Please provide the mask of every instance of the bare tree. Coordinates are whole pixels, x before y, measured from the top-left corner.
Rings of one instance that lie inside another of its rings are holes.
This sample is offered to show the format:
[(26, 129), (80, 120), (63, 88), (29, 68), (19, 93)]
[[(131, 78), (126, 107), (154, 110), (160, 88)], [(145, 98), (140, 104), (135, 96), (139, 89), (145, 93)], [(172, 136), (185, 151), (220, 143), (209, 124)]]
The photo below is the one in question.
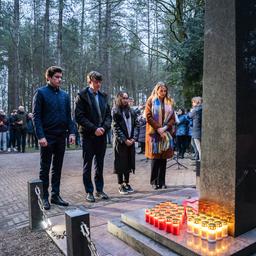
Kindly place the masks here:
[(44, 28), (43, 41), (42, 64), (42, 68), (44, 69), (46, 68), (47, 64), (46, 64), (49, 58), (49, 29), (50, 17), (49, 19), (50, 0), (45, 0), (45, 6), (44, 23)]
[(62, 63), (62, 46), (63, 22), (63, 14), (64, 4), (64, 0), (59, 0), (59, 13), (58, 24), (57, 41), (57, 64), (60, 66)]

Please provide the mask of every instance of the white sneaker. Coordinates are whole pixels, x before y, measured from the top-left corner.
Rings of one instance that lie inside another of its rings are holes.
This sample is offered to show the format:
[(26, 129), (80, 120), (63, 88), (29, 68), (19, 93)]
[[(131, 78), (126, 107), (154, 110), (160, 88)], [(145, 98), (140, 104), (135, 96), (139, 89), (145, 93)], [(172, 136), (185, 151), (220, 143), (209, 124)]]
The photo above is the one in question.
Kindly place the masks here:
[(128, 192), (125, 187), (126, 186), (122, 185), (119, 187), (119, 193), (123, 195), (127, 195), (128, 193)]
[(12, 151), (17, 152), (17, 149), (15, 148), (12, 149), (14, 150)]
[(7, 151), (10, 152), (11, 152), (11, 148), (8, 148)]

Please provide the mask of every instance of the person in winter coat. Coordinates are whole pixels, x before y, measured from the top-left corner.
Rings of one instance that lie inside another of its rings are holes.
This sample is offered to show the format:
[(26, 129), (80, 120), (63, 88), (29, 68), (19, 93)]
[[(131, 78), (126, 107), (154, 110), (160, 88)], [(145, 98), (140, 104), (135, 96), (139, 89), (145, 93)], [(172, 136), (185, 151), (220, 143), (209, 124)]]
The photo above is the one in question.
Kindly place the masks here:
[(40, 170), (39, 177), (43, 184), (43, 205), (45, 210), (49, 210), (51, 206), (49, 202), (49, 190), (50, 167), (51, 169), (51, 203), (63, 206), (67, 206), (70, 204), (63, 200), (60, 195), (60, 189), (61, 175), (65, 149), (66, 132), (68, 131), (71, 145), (75, 140), (73, 124), (71, 118), (71, 113), (70, 100), (68, 95), (65, 91), (61, 89), (62, 74), (63, 74), (62, 68), (55, 66), (51, 66), (46, 71), (45, 76), (47, 84), (36, 91), (33, 100), (33, 123), (35, 128), (35, 132), (40, 146)]
[(137, 154), (145, 154), (145, 139), (146, 129), (146, 125), (145, 110), (143, 109), (141, 114), (142, 115), (138, 116), (139, 127), (139, 131), (138, 142), (140, 143), (140, 147), (141, 149), (139, 153)]
[(192, 119), (193, 120), (192, 135), (192, 140), (193, 138), (199, 155), (199, 162), (201, 159), (201, 137), (202, 119), (202, 98), (200, 97), (195, 97), (193, 98), (192, 99), (192, 107), (191, 112), (188, 113), (188, 117)]
[(27, 114), (25, 111), (23, 106), (19, 106), (18, 108), (16, 125), (17, 137), (17, 146), (18, 152), (26, 153), (25, 152), (26, 143), (27, 129)]
[(129, 177), (130, 173), (135, 171), (135, 142), (138, 138), (138, 131), (139, 125), (134, 110), (130, 108), (128, 101), (129, 97), (127, 92), (119, 92), (116, 97), (116, 104), (113, 110), (113, 120), (112, 124), (114, 140), (114, 171), (117, 175), (118, 182), (119, 186), (119, 193), (124, 195), (130, 193), (134, 191), (129, 182)]
[(184, 158), (184, 155), (186, 151), (187, 142), (187, 138), (189, 127), (189, 121), (185, 113), (185, 110), (182, 108), (180, 108), (177, 112), (179, 122), (178, 123), (176, 129), (176, 139), (178, 154), (179, 158)]
[(0, 110), (0, 152), (2, 151), (6, 151), (7, 149), (7, 137), (8, 125), (6, 116), (3, 110)]
[(150, 181), (151, 185), (153, 185), (155, 189), (159, 189), (163, 187), (166, 187), (165, 183), (166, 167), (167, 159), (173, 157), (173, 145), (172, 130), (175, 123), (175, 119), (173, 107), (173, 100), (169, 97), (168, 93), (168, 89), (165, 83), (161, 82), (158, 82), (155, 87), (147, 101), (145, 111), (147, 123), (146, 126), (146, 139), (145, 156), (151, 160), (151, 176)]

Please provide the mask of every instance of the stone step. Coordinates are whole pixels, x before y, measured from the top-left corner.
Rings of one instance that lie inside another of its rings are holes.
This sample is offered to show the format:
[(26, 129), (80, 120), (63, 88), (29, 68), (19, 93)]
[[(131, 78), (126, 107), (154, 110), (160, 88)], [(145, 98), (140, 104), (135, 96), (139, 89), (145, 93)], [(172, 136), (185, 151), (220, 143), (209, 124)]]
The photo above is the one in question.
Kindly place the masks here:
[(108, 231), (113, 235), (117, 237), (126, 243), (134, 249), (143, 255), (150, 256), (177, 256), (179, 255), (164, 246), (158, 243), (152, 239), (142, 234), (124, 223), (119, 219), (113, 219), (115, 220), (108, 221)]

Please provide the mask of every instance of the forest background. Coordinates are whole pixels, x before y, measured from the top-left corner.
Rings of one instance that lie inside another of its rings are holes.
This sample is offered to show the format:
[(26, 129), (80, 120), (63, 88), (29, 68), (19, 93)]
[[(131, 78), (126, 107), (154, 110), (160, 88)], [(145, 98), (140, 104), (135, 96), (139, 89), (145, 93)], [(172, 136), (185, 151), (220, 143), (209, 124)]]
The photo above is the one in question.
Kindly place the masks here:
[(92, 70), (96, 70), (104, 74), (104, 79), (102, 89), (113, 99), (117, 92), (126, 89), (137, 105), (144, 104), (157, 81), (167, 81), (171, 96), (175, 101), (177, 106), (189, 108), (191, 104), (191, 97), (202, 95), (203, 51), (204, 14), (204, 0), (0, 0), (0, 108), (8, 113), (20, 105), (24, 105), (27, 112), (31, 111), (33, 94), (37, 88), (45, 84), (44, 72), (50, 65), (58, 65), (64, 68), (64, 78), (62, 88), (70, 94), (73, 110), (75, 96), (85, 85), (85, 74)]

